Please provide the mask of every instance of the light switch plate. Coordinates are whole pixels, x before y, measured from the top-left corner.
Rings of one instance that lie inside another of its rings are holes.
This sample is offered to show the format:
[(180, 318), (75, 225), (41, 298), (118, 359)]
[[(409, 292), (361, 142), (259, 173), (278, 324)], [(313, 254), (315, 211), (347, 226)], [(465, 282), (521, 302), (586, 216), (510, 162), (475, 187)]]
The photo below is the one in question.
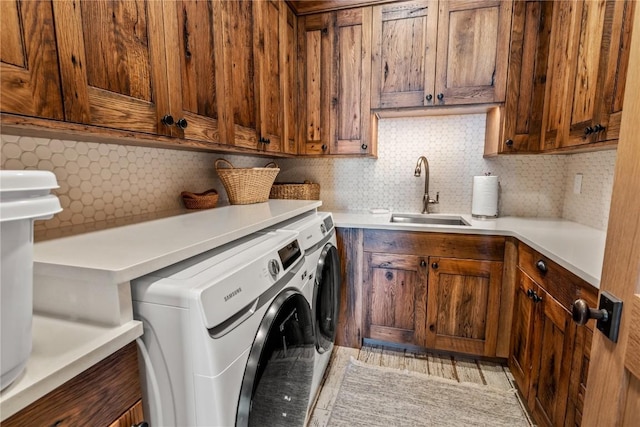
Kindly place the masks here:
[(573, 193), (576, 194), (581, 194), (582, 182), (583, 175), (579, 173), (574, 176), (574, 182)]

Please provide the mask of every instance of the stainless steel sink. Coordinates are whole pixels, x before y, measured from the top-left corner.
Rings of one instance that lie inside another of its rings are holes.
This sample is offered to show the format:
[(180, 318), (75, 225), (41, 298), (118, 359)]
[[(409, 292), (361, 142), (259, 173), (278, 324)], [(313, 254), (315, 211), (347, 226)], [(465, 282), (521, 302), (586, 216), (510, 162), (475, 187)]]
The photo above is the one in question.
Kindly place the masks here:
[(462, 217), (449, 215), (436, 215), (428, 214), (430, 215), (418, 214), (392, 214), (390, 222), (395, 223), (420, 224), (433, 225), (443, 225), (466, 226), (471, 226)]

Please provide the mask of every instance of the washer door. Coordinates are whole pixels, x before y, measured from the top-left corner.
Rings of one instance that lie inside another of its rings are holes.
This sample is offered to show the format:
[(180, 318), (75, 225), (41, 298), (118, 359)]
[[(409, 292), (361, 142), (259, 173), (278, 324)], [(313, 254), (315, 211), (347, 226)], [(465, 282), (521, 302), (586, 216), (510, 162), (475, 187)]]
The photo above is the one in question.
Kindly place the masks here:
[(287, 289), (278, 295), (272, 303), (262, 321), (251, 349), (241, 388), (236, 420), (236, 426), (294, 426), (299, 427), (304, 425), (306, 417), (314, 366), (314, 348), (313, 325), (310, 307), (302, 294), (292, 289)]
[(327, 243), (322, 250), (319, 261), (314, 294), (314, 305), (316, 341), (316, 348), (319, 353), (323, 353), (331, 349), (335, 340), (337, 321), (339, 312), (341, 279), (340, 272), (340, 261), (336, 247), (331, 243)]

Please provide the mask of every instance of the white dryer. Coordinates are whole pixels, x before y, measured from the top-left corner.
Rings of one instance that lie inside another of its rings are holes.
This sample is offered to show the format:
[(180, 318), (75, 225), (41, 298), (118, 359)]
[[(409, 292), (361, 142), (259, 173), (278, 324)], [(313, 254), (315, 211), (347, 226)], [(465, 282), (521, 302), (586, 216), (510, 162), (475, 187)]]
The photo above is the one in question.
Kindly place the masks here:
[(314, 365), (314, 372), (309, 405), (313, 404), (316, 398), (333, 350), (340, 305), (341, 275), (341, 267), (337, 247), (337, 243), (332, 215), (325, 212), (314, 212), (278, 225), (280, 230), (290, 230), (298, 232), (300, 244), (305, 254), (305, 268), (314, 285), (305, 293), (312, 307), (314, 328), (316, 355)]
[(305, 260), (295, 231), (272, 231), (253, 235), (135, 280), (131, 284), (135, 317), (143, 322), (144, 334), (139, 342), (142, 358), (142, 380), (147, 412), (152, 426), (303, 426), (306, 418), (315, 362), (315, 345), (311, 308), (303, 295), (308, 279), (301, 274)]

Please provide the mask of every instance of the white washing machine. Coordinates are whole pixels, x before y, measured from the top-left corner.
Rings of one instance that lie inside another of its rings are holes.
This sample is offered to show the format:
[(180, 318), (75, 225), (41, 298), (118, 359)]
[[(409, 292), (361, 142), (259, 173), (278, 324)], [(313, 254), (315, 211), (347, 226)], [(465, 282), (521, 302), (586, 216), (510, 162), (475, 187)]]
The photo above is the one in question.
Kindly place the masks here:
[(300, 244), (305, 254), (305, 269), (314, 284), (305, 293), (312, 308), (313, 315), (316, 355), (314, 365), (314, 372), (309, 404), (313, 404), (316, 398), (332, 353), (334, 345), (340, 304), (341, 274), (340, 260), (338, 255), (335, 231), (332, 214), (324, 212), (314, 212), (278, 225), (280, 230), (292, 230), (298, 232)]
[(315, 346), (312, 312), (306, 298), (302, 294), (309, 283), (308, 277), (303, 277), (304, 256), (295, 231), (270, 231), (256, 234), (132, 281), (131, 285), (134, 305), (134, 317), (144, 323), (144, 334), (138, 342), (142, 357), (141, 374), (146, 405), (145, 410), (153, 426), (302, 426), (307, 416), (309, 396), (314, 374)]

